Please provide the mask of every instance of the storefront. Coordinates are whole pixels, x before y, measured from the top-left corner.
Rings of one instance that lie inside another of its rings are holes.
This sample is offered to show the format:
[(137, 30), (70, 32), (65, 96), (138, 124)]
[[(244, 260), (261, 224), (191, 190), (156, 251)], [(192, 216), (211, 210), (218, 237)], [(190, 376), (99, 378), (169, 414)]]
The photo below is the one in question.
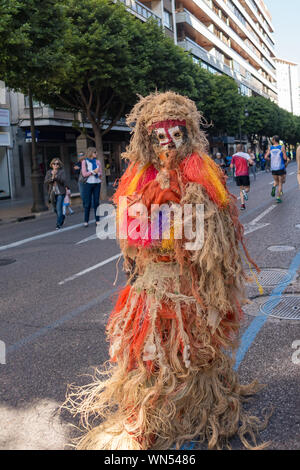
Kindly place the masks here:
[(0, 199), (6, 199), (11, 197), (11, 180), (10, 175), (9, 154), (11, 145), (10, 124), (10, 115), (9, 110), (4, 108), (0, 108)]
[[(43, 175), (45, 175), (47, 171), (50, 167), (50, 163), (53, 158), (59, 158), (63, 163), (67, 181), (67, 183), (71, 188), (72, 191), (77, 190), (77, 184), (74, 173), (73, 166), (77, 160), (76, 140), (78, 133), (72, 129), (59, 128), (54, 126), (46, 126), (44, 127), (40, 126), (35, 129), (36, 135), (36, 153), (38, 164)], [(31, 134), (30, 129), (25, 129), (25, 144), (31, 144)]]

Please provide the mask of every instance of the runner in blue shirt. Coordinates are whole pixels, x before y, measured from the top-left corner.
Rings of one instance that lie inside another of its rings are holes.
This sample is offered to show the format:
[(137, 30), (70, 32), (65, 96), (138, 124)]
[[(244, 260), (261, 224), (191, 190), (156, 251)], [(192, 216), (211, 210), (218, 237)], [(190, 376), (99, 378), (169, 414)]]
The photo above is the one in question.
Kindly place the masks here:
[(278, 188), (277, 198), (277, 202), (280, 203), (282, 202), (283, 186), (286, 172), (285, 168), (285, 164), (287, 160), (287, 156), (286, 151), (284, 145), (279, 144), (279, 140), (280, 140), (278, 136), (274, 136), (271, 140), (273, 145), (269, 147), (265, 157), (266, 160), (271, 160), (271, 169), (274, 180), (274, 184), (272, 188), (271, 195), (274, 198), (276, 194), (276, 188)]

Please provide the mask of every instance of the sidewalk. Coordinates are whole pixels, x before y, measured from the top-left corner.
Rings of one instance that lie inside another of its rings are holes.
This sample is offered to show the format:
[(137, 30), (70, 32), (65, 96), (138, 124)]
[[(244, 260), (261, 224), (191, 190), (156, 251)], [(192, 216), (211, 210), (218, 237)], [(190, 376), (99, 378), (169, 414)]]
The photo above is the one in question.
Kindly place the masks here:
[[(26, 220), (35, 219), (40, 217), (44, 217), (48, 215), (53, 215), (53, 210), (51, 205), (46, 204), (49, 208), (49, 210), (38, 213), (32, 213), (31, 210), (33, 203), (32, 197), (27, 199), (5, 200), (0, 201), (0, 225), (8, 223), (21, 222)], [(72, 199), (72, 207), (81, 207), (82, 203), (80, 198), (79, 193), (74, 193)], [(108, 188), (108, 199), (112, 196), (113, 192), (113, 188)], [(100, 203), (105, 201), (100, 200)]]
[(32, 213), (31, 210), (33, 203), (32, 198), (28, 199), (21, 199), (0, 201), (0, 224), (16, 222), (20, 222), (26, 220), (34, 219), (38, 217), (43, 215), (52, 214), (51, 207), (48, 211), (44, 211), (40, 213)]

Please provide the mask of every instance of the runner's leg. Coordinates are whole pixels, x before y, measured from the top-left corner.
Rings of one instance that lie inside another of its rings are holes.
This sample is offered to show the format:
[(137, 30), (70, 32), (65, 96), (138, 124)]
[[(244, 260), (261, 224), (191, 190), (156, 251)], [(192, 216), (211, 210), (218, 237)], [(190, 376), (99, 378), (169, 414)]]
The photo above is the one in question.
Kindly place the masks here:
[(280, 200), (282, 193), (283, 187), (283, 183), (284, 175), (276, 177), (278, 178), (278, 190), (277, 199), (279, 198)]
[(245, 188), (242, 186), (240, 186), (240, 191), (241, 205), (244, 205), (245, 202), (243, 190)]
[(274, 182), (273, 185), (271, 195), (273, 197), (275, 197), (276, 193), (276, 189), (278, 186), (279, 182), (278, 177), (277, 175), (273, 175)]

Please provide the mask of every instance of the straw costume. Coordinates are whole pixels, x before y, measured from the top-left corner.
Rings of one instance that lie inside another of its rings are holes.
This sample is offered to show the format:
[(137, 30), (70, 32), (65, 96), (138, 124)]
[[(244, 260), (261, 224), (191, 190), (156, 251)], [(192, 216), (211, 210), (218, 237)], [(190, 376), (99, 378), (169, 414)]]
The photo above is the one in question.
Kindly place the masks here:
[[(118, 228), (125, 268), (130, 274), (129, 281), (119, 296), (107, 326), (107, 333), (110, 344), (110, 367), (95, 377), (95, 382), (70, 395), (69, 399), (76, 413), (80, 413), (86, 425), (90, 414), (101, 418), (103, 423), (89, 429), (78, 445), (78, 449), (169, 449), (173, 445), (181, 446), (185, 440), (208, 441), (208, 449), (219, 449), (228, 445), (228, 439), (237, 433), (246, 447), (251, 447), (245, 435), (252, 437), (255, 446), (255, 434), (262, 427), (259, 420), (243, 411), (242, 402), (259, 388), (258, 384), (241, 385), (234, 370), (231, 354), (237, 346), (244, 296), (244, 274), (241, 256), (242, 250), (252, 265), (243, 240), (243, 229), (239, 221), (235, 197), (228, 192), (224, 175), (212, 159), (205, 154), (206, 137), (199, 127), (202, 117), (191, 100), (172, 92), (152, 94), (136, 103), (126, 122), (134, 127), (130, 144), (124, 157), (131, 161), (120, 182), (113, 199), (118, 207)], [(191, 206), (190, 219), (194, 228), (196, 223), (196, 205), (204, 205), (204, 243), (200, 250), (195, 248), (183, 232), (181, 239), (175, 236), (179, 217), (169, 216), (170, 236), (164, 237), (166, 222), (156, 207), (164, 205), (184, 208), (186, 204)], [(145, 223), (137, 229), (137, 203), (156, 214), (156, 225), (146, 218)], [(127, 198), (127, 207), (121, 207), (120, 198)], [(126, 237), (120, 235), (126, 226)]]

